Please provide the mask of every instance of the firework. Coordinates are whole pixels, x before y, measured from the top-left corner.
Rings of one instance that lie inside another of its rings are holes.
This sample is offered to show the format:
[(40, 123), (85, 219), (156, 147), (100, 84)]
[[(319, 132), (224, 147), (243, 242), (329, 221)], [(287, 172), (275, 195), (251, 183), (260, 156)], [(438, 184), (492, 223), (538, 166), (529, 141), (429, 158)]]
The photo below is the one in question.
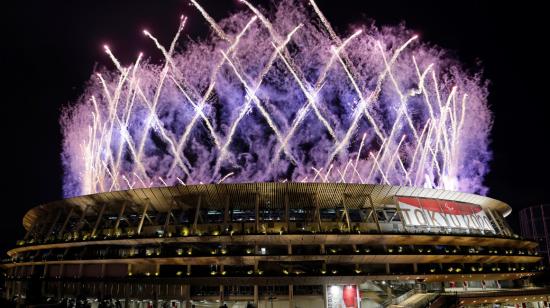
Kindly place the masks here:
[(166, 48), (150, 31), (143, 31), (164, 57), (163, 64), (150, 63), (141, 53), (130, 65), (121, 64), (109, 46), (103, 46), (115, 68), (96, 71), (80, 100), (65, 109), (61, 119), (64, 135), (65, 192), (67, 196), (141, 187), (195, 183), (282, 181), (357, 182), (431, 187), (479, 193), (487, 192), (482, 183), (490, 156), (487, 145), (491, 119), (487, 106), (486, 84), (439, 48), (423, 44), (416, 35), (402, 26), (378, 28), (372, 25), (363, 26), (339, 37), (314, 1), (305, 7), (288, 0), (279, 4), (271, 11), (264, 11), (243, 0), (246, 9), (219, 21), (214, 20), (197, 1), (191, 2), (212, 29), (211, 35), (200, 43), (179, 38), (185, 30), (185, 17)]

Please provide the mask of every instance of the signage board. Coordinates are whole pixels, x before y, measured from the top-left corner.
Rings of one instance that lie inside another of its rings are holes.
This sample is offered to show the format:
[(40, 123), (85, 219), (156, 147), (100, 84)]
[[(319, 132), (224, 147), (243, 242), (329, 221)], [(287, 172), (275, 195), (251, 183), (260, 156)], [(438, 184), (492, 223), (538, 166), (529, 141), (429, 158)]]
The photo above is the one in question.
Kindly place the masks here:
[(494, 231), (491, 223), (485, 211), (478, 205), (445, 200), (423, 198), (405, 197), (397, 197), (397, 201), (402, 212), (405, 225), (412, 226), (437, 227), (451, 228), (470, 229), (489, 231)]

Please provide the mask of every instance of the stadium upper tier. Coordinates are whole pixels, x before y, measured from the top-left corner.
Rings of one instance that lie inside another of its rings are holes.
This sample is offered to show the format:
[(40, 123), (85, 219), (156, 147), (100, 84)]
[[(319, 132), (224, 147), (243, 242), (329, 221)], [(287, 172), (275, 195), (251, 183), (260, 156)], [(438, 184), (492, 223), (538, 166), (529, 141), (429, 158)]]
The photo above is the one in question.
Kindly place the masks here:
[[(86, 217), (97, 216), (100, 211), (104, 217), (117, 216), (123, 206), (129, 212), (139, 214), (144, 211), (158, 213), (177, 212), (182, 215), (172, 220), (170, 224), (182, 222), (193, 223), (194, 213), (187, 217), (188, 212), (197, 212), (201, 216), (197, 224), (231, 222), (253, 222), (258, 218), (258, 223), (283, 222), (288, 218), (288, 223), (299, 222), (303, 225), (318, 223), (321, 232), (342, 213), (345, 222), (350, 224), (350, 229), (357, 222), (364, 231), (378, 229), (378, 226), (368, 226), (369, 221), (380, 226), (385, 232), (385, 224), (397, 222), (399, 231), (408, 231), (429, 230), (439, 232), (444, 230), (477, 233), (484, 230), (503, 234), (508, 231), (502, 219), (511, 212), (510, 206), (503, 202), (491, 198), (468, 193), (416, 187), (360, 184), (326, 183), (247, 183), (243, 184), (218, 184), (180, 185), (169, 187), (159, 187), (107, 192), (65, 199), (37, 206), (28, 211), (22, 220), (26, 230), (35, 229), (35, 224), (44, 224), (50, 222), (58, 211), (74, 211), (70, 214), (80, 213)], [(458, 219), (457, 216), (464, 215), (475, 220)], [(382, 221), (390, 212), (393, 218)], [(318, 217), (306, 217), (310, 212)], [(485, 219), (480, 224), (476, 218)], [(373, 209), (379, 215), (372, 215)]]

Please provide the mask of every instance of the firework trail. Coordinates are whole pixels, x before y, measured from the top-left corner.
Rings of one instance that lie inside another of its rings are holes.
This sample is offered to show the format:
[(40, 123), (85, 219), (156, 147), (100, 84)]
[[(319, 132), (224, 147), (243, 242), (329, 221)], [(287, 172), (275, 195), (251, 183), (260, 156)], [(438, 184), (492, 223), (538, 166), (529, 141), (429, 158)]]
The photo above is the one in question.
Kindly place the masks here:
[(488, 142), (491, 118), (487, 105), (487, 87), (477, 74), (472, 74), (440, 48), (425, 44), (404, 26), (378, 28), (369, 24), (338, 35), (313, 0), (307, 7), (293, 0), (285, 0), (271, 10), (263, 10), (244, 0), (244, 10), (221, 20), (214, 20), (198, 1), (192, 0), (193, 14), (203, 17), (212, 31), (207, 38), (199, 42), (184, 39), (185, 20), (184, 16), (171, 42), (161, 42), (148, 30), (143, 31), (164, 58), (163, 64), (153, 64), (141, 54), (128, 67), (120, 62), (109, 46), (103, 46), (113, 67), (95, 72), (81, 98), (63, 111), (61, 119), (64, 136), (65, 195), (69, 196), (141, 187), (211, 183), (267, 181), (299, 181), (376, 183), (431, 187), (485, 194), (483, 180), (490, 157)]

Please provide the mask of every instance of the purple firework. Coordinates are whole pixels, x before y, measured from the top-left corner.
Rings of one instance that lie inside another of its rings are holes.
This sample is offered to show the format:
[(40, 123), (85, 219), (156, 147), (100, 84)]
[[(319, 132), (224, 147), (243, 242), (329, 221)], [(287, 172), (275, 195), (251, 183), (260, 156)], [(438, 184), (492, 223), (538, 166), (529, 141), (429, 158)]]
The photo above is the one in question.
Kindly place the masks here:
[(153, 64), (141, 56), (129, 66), (121, 65), (106, 45), (106, 51), (115, 65), (113, 70), (102, 69), (93, 75), (85, 92), (75, 104), (66, 108), (61, 118), (64, 134), (65, 195), (69, 196), (129, 188), (195, 183), (278, 181), (378, 183), (442, 188), (484, 194), (486, 190), (482, 183), (490, 156), (488, 144), (491, 116), (487, 106), (487, 87), (477, 74), (469, 73), (443, 50), (420, 42), (414, 34), (403, 26), (377, 28), (366, 24), (352, 33), (337, 35), (313, 1), (307, 7), (288, 0), (277, 5), (274, 10), (264, 12), (243, 0), (248, 9), (215, 22), (197, 2), (191, 1), (213, 30), (207, 39), (197, 42), (180, 38), (186, 21), (184, 17), (173, 41), (162, 44), (150, 32), (144, 31), (164, 56), (163, 64)]

